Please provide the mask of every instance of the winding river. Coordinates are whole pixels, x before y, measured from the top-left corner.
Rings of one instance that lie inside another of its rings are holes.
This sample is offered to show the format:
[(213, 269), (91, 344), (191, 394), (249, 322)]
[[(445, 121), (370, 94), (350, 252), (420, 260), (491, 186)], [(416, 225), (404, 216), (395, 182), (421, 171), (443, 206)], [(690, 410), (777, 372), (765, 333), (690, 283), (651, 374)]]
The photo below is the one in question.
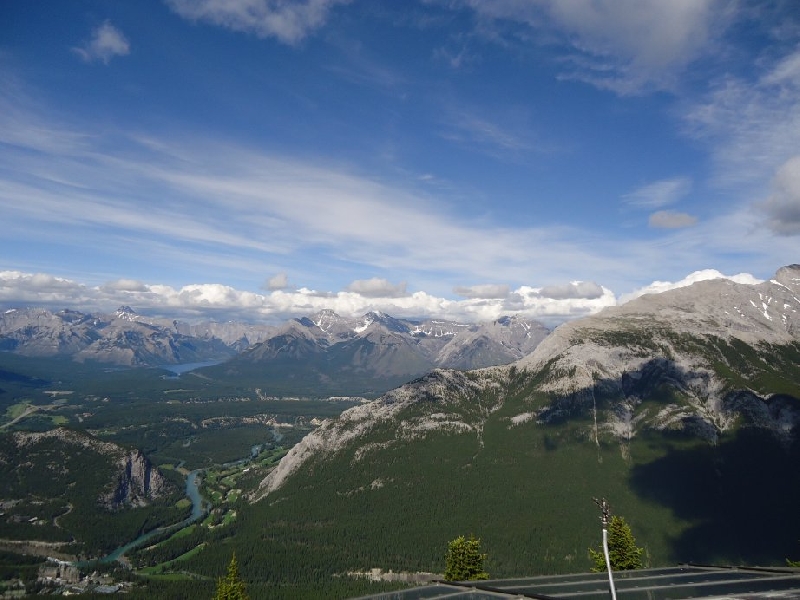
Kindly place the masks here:
[[(108, 563), (121, 560), (125, 553), (142, 545), (154, 537), (162, 533), (183, 528), (200, 519), (206, 515), (210, 509), (210, 504), (201, 494), (199, 488), (199, 479), (204, 470), (198, 469), (190, 472), (187, 477), (185, 488), (185, 493), (192, 503), (192, 509), (189, 517), (179, 523), (151, 530), (142, 534), (137, 538), (118, 548), (109, 554), (97, 560), (97, 562)], [(252, 446), (250, 456), (226, 465), (230, 466), (236, 464), (243, 464), (256, 457), (261, 449), (261, 445)], [(280, 441), (283, 437), (277, 429), (273, 427), (272, 431), (273, 437), (276, 442)], [(84, 561), (73, 563), (78, 566), (84, 566), (92, 561)], [(177, 466), (182, 466), (182, 462)]]
[[(187, 526), (205, 516), (208, 511), (208, 504), (199, 492), (199, 477), (203, 470), (194, 470), (188, 474), (185, 487), (186, 495), (192, 503), (192, 510), (190, 516), (186, 519), (178, 523), (168, 526), (154, 529), (144, 533), (132, 541), (118, 548), (109, 554), (99, 559), (99, 562), (106, 563), (117, 561), (123, 557), (125, 553), (132, 549), (140, 546), (155, 536), (171, 530), (177, 530)], [(82, 563), (75, 563), (80, 566)]]

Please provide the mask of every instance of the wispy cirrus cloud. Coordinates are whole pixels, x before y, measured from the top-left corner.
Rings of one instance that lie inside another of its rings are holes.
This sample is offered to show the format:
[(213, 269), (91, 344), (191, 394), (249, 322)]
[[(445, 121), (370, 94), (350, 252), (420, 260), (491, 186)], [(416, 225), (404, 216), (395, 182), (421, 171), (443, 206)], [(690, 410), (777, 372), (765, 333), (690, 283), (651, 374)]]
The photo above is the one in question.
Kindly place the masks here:
[(578, 80), (625, 95), (656, 89), (670, 89), (675, 85), (678, 74), (699, 57), (713, 50), (714, 42), (735, 18), (736, 11), (717, 0), (679, 0), (668, 2), (657, 0), (500, 0), (489, 2), (477, 0), (463, 0), (445, 3), (447, 7), (467, 8), (475, 13), (478, 23), (476, 30), (492, 40), (521, 40), (531, 44), (546, 43), (560, 46), (563, 69), (560, 78)]
[(273, 37), (284, 43), (292, 45), (300, 42), (312, 32), (323, 26), (328, 19), (330, 11), (337, 5), (347, 4), (352, 0), (303, 0), (288, 2), (281, 0), (226, 0), (222, 2), (215, 0), (165, 0), (168, 6), (181, 17), (194, 21), (202, 21), (233, 30), (254, 34), (260, 37)]
[(686, 134), (710, 145), (716, 168), (716, 181), (723, 186), (737, 186), (755, 181), (767, 181), (773, 177), (784, 163), (796, 155), (800, 138), (800, 47), (776, 60), (765, 59), (759, 75), (752, 79), (727, 75), (713, 81), (709, 92), (699, 101), (687, 107), (683, 116)]
[[(86, 276), (82, 290), (97, 285), (105, 268), (113, 272), (104, 279), (146, 281), (155, 272), (175, 286), (170, 290), (151, 283), (141, 299), (155, 298), (153, 305), (226, 306), (224, 299), (241, 297), (237, 290), (260, 287), (267, 273), (285, 273), (266, 294), (241, 291), (242, 307), (263, 306), (262, 296), (271, 298), (267, 314), (325, 306), (330, 297), (355, 311), (367, 306), (402, 315), (454, 313), (492, 318), (517, 311), (568, 319), (614, 301), (613, 288), (624, 290), (642, 284), (641, 264), (657, 264), (664, 276), (719, 263), (719, 254), (757, 256), (758, 268), (776, 268), (776, 257), (789, 255), (786, 244), (751, 232), (754, 216), (741, 210), (692, 227), (665, 231), (656, 243), (546, 222), (531, 227), (510, 219), (470, 218), (446, 197), (440, 198), (413, 178), (385, 179), (342, 162), (311, 156), (282, 155), (209, 135), (184, 136), (170, 132), (133, 131), (57, 121), (12, 86), (0, 90), (0, 138), (8, 145), (0, 150), (0, 201), (5, 227), (0, 268)], [(603, 284), (601, 295), (572, 290), (552, 292), (560, 298), (546, 298), (536, 281), (558, 282), (587, 276)], [(361, 281), (364, 273), (374, 274), (379, 283), (348, 289), (349, 282)], [(510, 282), (506, 288), (461, 285), (473, 281)], [(227, 285), (207, 283), (218, 273)], [(399, 295), (396, 281), (409, 282)], [(464, 300), (447, 299), (454, 289)], [(282, 286), (290, 280), (308, 288)]]
[(473, 111), (462, 109), (446, 110), (446, 118), (440, 135), (444, 138), (461, 145), (465, 145), (494, 156), (499, 155), (508, 156), (521, 152), (528, 152), (537, 149), (534, 144), (519, 133), (520, 128), (509, 127), (493, 121), (485, 116)]
[(676, 203), (691, 191), (692, 183), (691, 179), (687, 177), (677, 177), (658, 181), (645, 185), (622, 197), (623, 201), (632, 206), (640, 208), (659, 208)]
[(99, 61), (107, 65), (114, 56), (124, 56), (130, 54), (130, 43), (121, 31), (108, 21), (106, 21), (94, 29), (90, 39), (81, 46), (72, 48), (73, 52), (79, 55), (84, 61), (88, 62)]
[(753, 78), (726, 76), (712, 82), (711, 89), (702, 100), (689, 107), (684, 114), (685, 133), (709, 145), (715, 168), (713, 182), (720, 188), (748, 189), (747, 203), (755, 216), (753, 224), (783, 236), (800, 234), (800, 193), (798, 151), (800, 144), (800, 48), (796, 48), (776, 58), (763, 58), (760, 73)]
[(0, 136), (18, 149), (3, 154), (6, 169), (0, 169), (0, 203), (5, 209), (10, 242), (35, 239), (68, 247), (83, 247), (94, 242), (106, 257), (114, 252), (149, 257), (155, 248), (183, 264), (222, 264), (241, 273), (258, 271), (263, 264), (314, 263), (321, 251), (329, 262), (382, 272), (439, 274), (445, 272), (462, 280), (475, 278), (520, 280), (521, 273), (530, 273), (530, 254), (535, 253), (547, 267), (549, 280), (562, 276), (564, 261), (579, 266), (594, 265), (599, 272), (618, 269), (615, 258), (598, 256), (595, 244), (567, 228), (548, 225), (535, 228), (480, 222), (474, 223), (420, 189), (360, 175), (348, 166), (318, 159), (302, 159), (266, 153), (220, 139), (166, 137), (122, 130), (79, 129), (49, 120), (20, 107), (21, 103), (0, 94), (0, 126)]

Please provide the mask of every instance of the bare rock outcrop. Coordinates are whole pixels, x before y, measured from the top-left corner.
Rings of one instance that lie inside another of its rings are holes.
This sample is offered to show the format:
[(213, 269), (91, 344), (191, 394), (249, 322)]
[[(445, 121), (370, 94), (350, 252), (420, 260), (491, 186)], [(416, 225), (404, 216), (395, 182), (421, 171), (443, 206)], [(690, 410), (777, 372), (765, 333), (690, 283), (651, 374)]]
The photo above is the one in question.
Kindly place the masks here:
[(119, 470), (115, 484), (111, 490), (100, 497), (100, 503), (105, 509), (114, 510), (127, 506), (144, 506), (151, 500), (162, 496), (168, 492), (169, 483), (141, 452), (137, 450), (132, 450), (118, 460)]

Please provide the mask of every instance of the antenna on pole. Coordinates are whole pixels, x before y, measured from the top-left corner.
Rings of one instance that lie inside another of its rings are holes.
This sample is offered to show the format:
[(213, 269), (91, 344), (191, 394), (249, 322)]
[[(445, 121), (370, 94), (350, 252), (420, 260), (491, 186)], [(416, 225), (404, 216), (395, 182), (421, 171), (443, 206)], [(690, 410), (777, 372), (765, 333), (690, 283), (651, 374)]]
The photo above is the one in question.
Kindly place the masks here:
[(600, 508), (601, 512), (601, 520), (603, 529), (607, 529), (610, 521), (610, 505), (604, 497), (600, 499), (593, 498), (594, 503)]
[(603, 538), (603, 550), (609, 578), (610, 591), (612, 600), (617, 600), (615, 587), (613, 579), (608, 546), (608, 528), (610, 520), (610, 505), (604, 497), (600, 499), (592, 498), (596, 505), (600, 508)]

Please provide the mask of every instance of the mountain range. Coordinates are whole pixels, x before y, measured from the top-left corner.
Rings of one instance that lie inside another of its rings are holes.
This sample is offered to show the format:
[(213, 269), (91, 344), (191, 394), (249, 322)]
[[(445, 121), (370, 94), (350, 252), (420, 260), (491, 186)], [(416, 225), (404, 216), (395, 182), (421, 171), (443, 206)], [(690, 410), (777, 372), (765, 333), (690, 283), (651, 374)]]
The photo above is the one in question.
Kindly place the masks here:
[[(399, 320), (377, 312), (349, 320), (327, 310), (271, 329), (226, 362), (198, 372), (197, 380), (266, 381), (339, 389), (399, 381), (406, 382), (340, 414), (334, 403), (311, 401), (333, 415), (294, 445), (299, 433), (267, 459), (248, 463), (236, 481), (235, 518), (226, 527), (200, 528), (163, 545), (160, 556), (180, 559), (179, 571), (207, 577), (210, 565), (225, 566), (234, 550), (249, 577), (269, 588), (311, 578), (322, 587), (334, 585), (350, 572), (442, 572), (447, 542), (463, 534), (480, 537), (489, 575), (499, 577), (585, 571), (592, 567), (587, 550), (600, 544), (599, 512), (592, 498), (605, 497), (630, 525), (649, 567), (680, 563), (781, 566), (800, 555), (800, 264), (780, 268), (771, 279), (755, 286), (719, 279), (640, 298), (563, 325), (536, 341), (537, 327), (516, 317), (481, 325)], [(81, 506), (78, 496), (38, 508), (39, 496), (13, 506), (19, 518), (40, 516), (55, 540), (67, 537), (60, 525), (85, 521), (101, 500), (133, 532), (148, 518), (178, 518), (177, 498), (149, 499), (140, 509), (139, 479), (114, 477), (121, 470), (148, 474), (142, 454), (129, 448), (106, 458), (80, 454), (68, 440), (42, 435), (22, 450), (15, 440), (35, 439), (27, 435), (5, 438), (7, 479), (16, 473), (26, 451), (37, 486), (62, 494), (66, 481), (50, 475), (59, 460), (95, 490)], [(75, 394), (76, 426), (147, 449), (163, 443), (165, 465), (174, 465), (171, 446), (189, 444), (184, 452), (200, 453), (203, 442), (183, 413), (197, 419), (267, 410), (258, 401), (162, 402), (158, 394), (137, 405), (126, 396)], [(173, 332), (192, 341), (189, 325), (149, 322), (126, 309), (108, 318), (110, 331)], [(258, 418), (249, 427), (220, 430), (213, 443), (228, 444), (252, 433), (252, 443), (281, 444), (277, 429)], [(479, 356), (514, 356), (512, 363), (469, 370), (441, 366), (480, 349)], [(88, 540), (97, 547), (113, 546), (111, 522), (89, 518)], [(42, 315), (40, 321), (77, 322), (88, 340), (91, 318), (66, 312), (64, 318)], [(140, 405), (153, 421), (131, 427), (127, 414)], [(291, 411), (298, 402), (270, 400), (270, 410)], [(229, 351), (244, 329), (222, 342)], [(71, 340), (66, 327), (51, 340)], [(410, 373), (427, 365), (432, 369), (414, 379)], [(178, 477), (177, 471), (165, 468), (163, 478)], [(11, 520), (5, 526), (15, 531), (24, 524)], [(189, 385), (155, 377), (165, 385)], [(35, 427), (52, 427), (43, 418)], [(140, 489), (153, 489), (153, 478)]]
[(358, 319), (344, 318), (330, 311), (323, 311), (310, 317), (291, 320), (272, 334), (270, 338), (249, 348), (224, 364), (202, 370), (211, 377), (235, 377), (247, 380), (265, 377), (273, 386), (285, 381), (288, 389), (309, 393), (314, 390), (326, 390), (329, 394), (352, 395), (373, 395), (392, 388), (439, 367), (470, 369), (512, 362), (524, 356), (539, 344), (550, 332), (542, 325), (518, 316), (506, 317), (487, 323), (473, 325), (442, 321), (413, 321), (397, 319), (382, 313), (371, 312)]
[(129, 366), (156, 366), (217, 360), (225, 364), (207, 369), (210, 377), (244, 379), (263, 386), (266, 382), (288, 393), (325, 393), (357, 394), (382, 392), (438, 367), (470, 369), (513, 362), (529, 353), (550, 333), (542, 324), (518, 316), (504, 317), (488, 323), (470, 324), (434, 320), (420, 321), (398, 319), (382, 313), (370, 312), (360, 318), (346, 318), (326, 309), (309, 317), (293, 319), (278, 327), (259, 324), (203, 322), (191, 324), (175, 320), (150, 318), (139, 315), (129, 307), (123, 306), (112, 314), (89, 314), (68, 310), (53, 312), (35, 308), (8, 310), (0, 316), (0, 349), (28, 356), (60, 356), (77, 360)]
[[(428, 569), (446, 540), (470, 532), (483, 537), (499, 575), (588, 569), (578, 561), (595, 538), (592, 496), (608, 496), (614, 509), (625, 514), (646, 546), (648, 563), (656, 565), (688, 560), (742, 564), (781, 564), (786, 556), (799, 555), (800, 435), (800, 264), (780, 268), (772, 279), (756, 286), (715, 279), (655, 295), (645, 295), (626, 304), (560, 326), (529, 354), (512, 364), (468, 372), (440, 369), (327, 421), (296, 445), (252, 494), (253, 510), (268, 520), (299, 518), (298, 529), (316, 522), (330, 531), (358, 526), (362, 540), (394, 531), (392, 550), (378, 566), (397, 569), (413, 563)], [(291, 509), (309, 488), (324, 501), (302, 500), (302, 516)]]

